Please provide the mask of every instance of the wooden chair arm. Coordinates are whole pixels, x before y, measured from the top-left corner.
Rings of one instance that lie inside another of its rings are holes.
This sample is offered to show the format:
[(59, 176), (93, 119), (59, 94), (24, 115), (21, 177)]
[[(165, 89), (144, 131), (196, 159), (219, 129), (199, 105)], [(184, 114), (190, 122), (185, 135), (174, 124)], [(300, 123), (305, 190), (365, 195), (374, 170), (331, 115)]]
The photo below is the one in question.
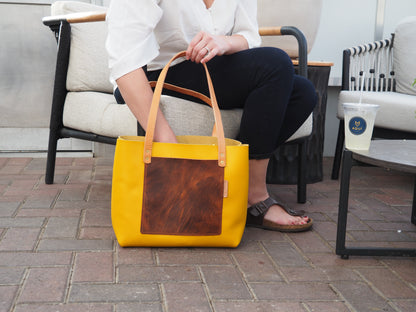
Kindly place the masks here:
[(283, 28), (280, 26), (278, 27), (261, 27), (259, 28), (259, 32), (260, 36), (281, 36), (282, 34), (281, 29)]
[(72, 13), (64, 15), (48, 16), (43, 18), (42, 21), (44, 25), (49, 26), (53, 25), (58, 24), (62, 21), (65, 21), (69, 23), (81, 23), (90, 22), (105, 21), (106, 16), (106, 12), (104, 11), (99, 11), (95, 12), (82, 12)]

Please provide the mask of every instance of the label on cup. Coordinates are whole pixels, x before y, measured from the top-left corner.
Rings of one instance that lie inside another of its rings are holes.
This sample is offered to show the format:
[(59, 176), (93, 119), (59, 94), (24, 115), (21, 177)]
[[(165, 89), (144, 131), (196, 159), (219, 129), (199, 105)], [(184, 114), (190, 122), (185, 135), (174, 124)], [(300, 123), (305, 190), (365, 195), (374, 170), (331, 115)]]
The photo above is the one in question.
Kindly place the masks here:
[(354, 117), (350, 119), (349, 125), (349, 129), (351, 133), (355, 135), (359, 135), (364, 133), (366, 129), (366, 121), (361, 117)]

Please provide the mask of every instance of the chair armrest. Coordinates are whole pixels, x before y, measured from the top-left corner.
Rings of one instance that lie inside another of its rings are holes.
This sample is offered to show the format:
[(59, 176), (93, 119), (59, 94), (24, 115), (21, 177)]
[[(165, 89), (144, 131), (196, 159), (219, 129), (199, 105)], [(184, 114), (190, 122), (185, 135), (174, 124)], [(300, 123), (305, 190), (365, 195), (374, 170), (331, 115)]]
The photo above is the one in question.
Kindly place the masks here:
[(278, 27), (263, 27), (259, 28), (259, 34), (262, 36), (275, 36), (290, 35), (295, 37), (298, 43), (299, 63), (299, 74), (307, 79), (307, 43), (306, 39), (304, 35), (298, 28), (291, 26), (280, 26)]
[(106, 16), (106, 12), (105, 11), (99, 12), (85, 12), (73, 13), (64, 15), (48, 16), (43, 18), (42, 20), (43, 24), (47, 26), (56, 25), (63, 21), (65, 21), (69, 23), (81, 23), (88, 22), (105, 21)]
[(60, 25), (63, 23), (79, 23), (92, 22), (105, 21), (106, 15), (106, 11), (98, 11), (96, 12), (81, 12), (73, 13), (62, 15), (47, 16), (42, 19), (43, 24), (47, 26), (55, 33), (55, 38), (58, 42)]

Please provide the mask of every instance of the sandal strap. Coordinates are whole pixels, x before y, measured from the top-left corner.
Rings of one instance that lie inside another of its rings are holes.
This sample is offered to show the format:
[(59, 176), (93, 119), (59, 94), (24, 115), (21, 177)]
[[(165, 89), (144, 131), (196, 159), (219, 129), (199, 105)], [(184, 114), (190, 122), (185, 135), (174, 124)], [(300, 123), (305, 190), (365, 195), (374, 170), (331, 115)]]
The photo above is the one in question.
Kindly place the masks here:
[(305, 214), (305, 210), (297, 210), (290, 208), (289, 208), (282, 204), (278, 202), (278, 205), (284, 209), (289, 215), (294, 216), (303, 216)]
[(249, 212), (253, 217), (264, 216), (272, 205), (275, 205), (279, 203), (274, 199), (270, 197), (269, 196), (266, 200), (262, 201), (259, 202), (253, 205), (248, 208), (248, 214)]
[(305, 212), (304, 210), (297, 210), (290, 208), (278, 201), (271, 197), (269, 197), (265, 200), (259, 202), (253, 205), (248, 208), (248, 211), (251, 215), (256, 217), (261, 215), (265, 215), (269, 209), (272, 205), (278, 205), (284, 209), (287, 213), (293, 216), (302, 216), (306, 213)]

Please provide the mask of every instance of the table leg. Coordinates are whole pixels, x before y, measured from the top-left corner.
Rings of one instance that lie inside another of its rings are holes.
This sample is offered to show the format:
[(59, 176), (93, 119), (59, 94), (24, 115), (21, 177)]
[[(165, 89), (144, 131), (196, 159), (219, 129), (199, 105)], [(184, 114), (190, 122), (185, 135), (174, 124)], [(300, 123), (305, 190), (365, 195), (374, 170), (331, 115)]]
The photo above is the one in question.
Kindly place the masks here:
[(416, 177), (415, 175), (414, 190), (413, 198), (412, 211), (411, 221), (415, 226), (416, 224)]
[(346, 249), (345, 245), (346, 235), (347, 217), (348, 213), (348, 201), (349, 195), (350, 179), (352, 164), (352, 152), (348, 150), (344, 150), (342, 164), (341, 176), (340, 189), (339, 204), (338, 217), (337, 236), (336, 243), (336, 254), (339, 255), (344, 259), (348, 259), (348, 254), (344, 252)]
[[(370, 256), (401, 256), (416, 257), (416, 249), (404, 248), (389, 248), (367, 247), (346, 247), (346, 231), (347, 227), (348, 205), (349, 195), (350, 179), (352, 166), (356, 164), (356, 161), (352, 158), (353, 153), (345, 148), (344, 150), (342, 160), (341, 178), (340, 187), (338, 218), (336, 245), (336, 254), (341, 256), (342, 259), (348, 259), (349, 255)], [(414, 197), (412, 211), (412, 223), (416, 225), (416, 178), (415, 176)]]

